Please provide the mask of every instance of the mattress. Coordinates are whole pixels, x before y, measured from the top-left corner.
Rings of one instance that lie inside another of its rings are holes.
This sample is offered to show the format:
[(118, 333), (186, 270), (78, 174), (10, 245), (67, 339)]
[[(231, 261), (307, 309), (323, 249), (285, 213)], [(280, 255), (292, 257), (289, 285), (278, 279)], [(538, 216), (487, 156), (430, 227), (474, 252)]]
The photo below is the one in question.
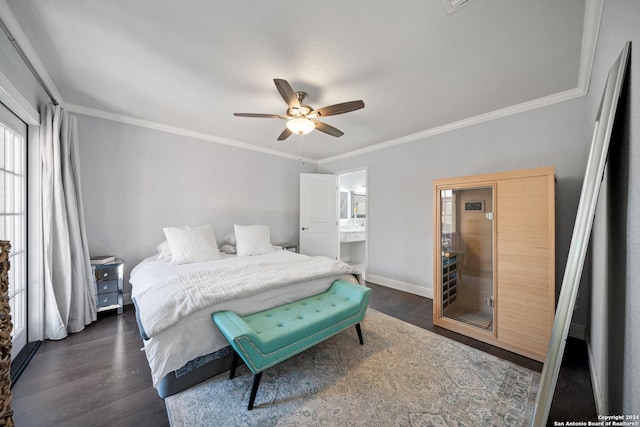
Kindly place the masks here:
[[(243, 316), (294, 301), (326, 291), (334, 280), (339, 279), (348, 280), (356, 283), (360, 280), (356, 271), (351, 274), (325, 277), (267, 290), (254, 295), (224, 302), (199, 310), (187, 316), (174, 325), (143, 341), (145, 353), (151, 369), (153, 383), (156, 388), (164, 376), (174, 371), (178, 371), (194, 359), (220, 351), (229, 345), (210, 318), (214, 311), (231, 310)], [(282, 263), (284, 269), (287, 263), (297, 261), (306, 256), (288, 251), (279, 250), (269, 254), (245, 257), (223, 254), (223, 258), (219, 260), (178, 265), (173, 265), (167, 260), (155, 256), (145, 259), (132, 270), (130, 278), (133, 299), (143, 290), (161, 282), (172, 276), (195, 272), (213, 268), (225, 268), (254, 263)]]

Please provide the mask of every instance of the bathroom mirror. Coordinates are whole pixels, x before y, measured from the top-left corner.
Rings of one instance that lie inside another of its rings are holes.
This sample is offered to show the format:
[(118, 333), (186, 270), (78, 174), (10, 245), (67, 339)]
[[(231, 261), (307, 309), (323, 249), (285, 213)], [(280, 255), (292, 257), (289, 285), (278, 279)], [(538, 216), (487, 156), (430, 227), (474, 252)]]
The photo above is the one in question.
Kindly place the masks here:
[(366, 194), (352, 192), (351, 196), (353, 216), (356, 218), (366, 218)]
[(540, 380), (532, 421), (533, 427), (542, 427), (546, 425), (565, 347), (591, 233), (600, 187), (604, 172), (614, 120), (627, 66), (631, 42), (627, 42), (616, 61), (610, 69), (595, 124), (593, 136), (583, 183), (565, 271), (548, 349)]

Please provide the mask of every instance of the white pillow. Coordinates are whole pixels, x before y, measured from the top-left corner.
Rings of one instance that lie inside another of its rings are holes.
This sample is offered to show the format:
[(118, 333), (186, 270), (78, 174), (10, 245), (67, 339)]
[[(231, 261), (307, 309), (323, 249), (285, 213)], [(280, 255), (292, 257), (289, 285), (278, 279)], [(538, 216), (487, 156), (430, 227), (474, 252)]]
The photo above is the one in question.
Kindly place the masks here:
[(164, 240), (163, 242), (159, 244), (156, 248), (158, 253), (158, 257), (161, 259), (167, 259), (171, 257), (171, 252), (168, 241)]
[(213, 227), (210, 225), (196, 226), (170, 227), (163, 228), (166, 237), (171, 251), (171, 262), (173, 265), (220, 259), (221, 255), (218, 249)]
[(237, 249), (236, 246), (229, 244), (225, 244), (219, 248), (220, 252), (222, 252), (228, 254), (235, 254), (237, 253)]
[(238, 256), (248, 256), (272, 253), (274, 250), (270, 241), (270, 231), (268, 226), (252, 225), (248, 226), (234, 225), (237, 253)]
[(228, 233), (224, 238), (224, 239), (228, 244), (236, 246), (235, 245), (237, 244), (235, 234), (233, 233)]

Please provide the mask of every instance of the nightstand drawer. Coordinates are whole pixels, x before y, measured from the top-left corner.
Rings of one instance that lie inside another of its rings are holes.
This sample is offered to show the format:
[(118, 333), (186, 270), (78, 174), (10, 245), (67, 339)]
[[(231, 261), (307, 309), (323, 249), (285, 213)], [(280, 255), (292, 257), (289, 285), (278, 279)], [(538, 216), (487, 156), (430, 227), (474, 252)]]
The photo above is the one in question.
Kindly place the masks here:
[(124, 265), (122, 259), (116, 259), (108, 264), (92, 265), (92, 270), (96, 294), (96, 307), (98, 312), (107, 310), (116, 309), (118, 314), (123, 314), (123, 269)]
[(117, 266), (112, 268), (96, 268), (94, 272), (96, 281), (101, 281), (118, 280), (118, 270)]
[(97, 306), (100, 307), (104, 307), (118, 304), (118, 292), (112, 292), (114, 293), (100, 294), (97, 297)]
[(108, 281), (100, 281), (96, 282), (97, 293), (99, 294), (103, 294), (117, 292), (118, 290), (118, 280), (110, 280)]

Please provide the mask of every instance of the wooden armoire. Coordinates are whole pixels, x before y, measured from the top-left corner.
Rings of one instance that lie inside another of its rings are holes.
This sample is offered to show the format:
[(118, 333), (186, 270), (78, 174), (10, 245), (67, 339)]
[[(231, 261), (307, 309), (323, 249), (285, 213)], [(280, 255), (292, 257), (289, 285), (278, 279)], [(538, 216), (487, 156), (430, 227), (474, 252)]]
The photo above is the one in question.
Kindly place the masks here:
[(437, 325), (539, 361), (544, 361), (551, 333), (555, 310), (555, 168), (541, 168), (434, 180), (434, 276), (433, 323)]

